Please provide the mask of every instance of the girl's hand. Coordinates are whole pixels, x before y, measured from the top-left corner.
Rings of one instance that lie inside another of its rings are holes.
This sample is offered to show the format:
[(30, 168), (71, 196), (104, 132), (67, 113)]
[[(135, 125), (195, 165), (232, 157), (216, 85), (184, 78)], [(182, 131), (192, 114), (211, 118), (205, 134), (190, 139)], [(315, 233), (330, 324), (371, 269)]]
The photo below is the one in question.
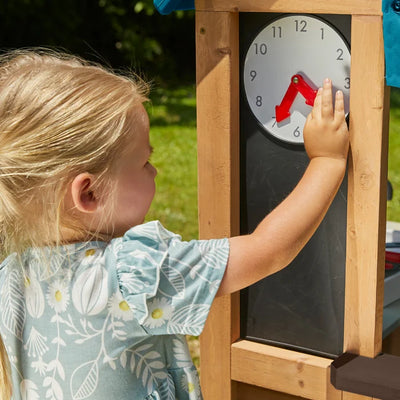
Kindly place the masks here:
[(349, 137), (347, 125), (345, 118), (343, 93), (340, 91), (336, 91), (335, 106), (333, 109), (332, 98), (332, 82), (328, 79), (324, 79), (323, 88), (320, 88), (315, 99), (314, 106), (308, 117), (303, 131), (305, 146), (308, 155), (311, 160), (318, 157), (337, 159), (346, 161), (349, 145)]

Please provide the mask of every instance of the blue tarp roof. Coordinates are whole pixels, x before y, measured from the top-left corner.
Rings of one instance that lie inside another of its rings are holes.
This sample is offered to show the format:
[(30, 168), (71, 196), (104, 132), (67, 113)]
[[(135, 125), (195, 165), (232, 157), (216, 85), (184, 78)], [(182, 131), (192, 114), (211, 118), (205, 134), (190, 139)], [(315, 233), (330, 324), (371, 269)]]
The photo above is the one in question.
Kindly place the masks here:
[(400, 0), (383, 0), (382, 4), (383, 18), (383, 25), (384, 41), (385, 55), (386, 81), (387, 85), (391, 86), (400, 87)]
[(190, 10), (195, 8), (194, 0), (154, 0), (153, 3), (156, 8), (160, 13), (161, 14), (165, 15), (177, 10)]

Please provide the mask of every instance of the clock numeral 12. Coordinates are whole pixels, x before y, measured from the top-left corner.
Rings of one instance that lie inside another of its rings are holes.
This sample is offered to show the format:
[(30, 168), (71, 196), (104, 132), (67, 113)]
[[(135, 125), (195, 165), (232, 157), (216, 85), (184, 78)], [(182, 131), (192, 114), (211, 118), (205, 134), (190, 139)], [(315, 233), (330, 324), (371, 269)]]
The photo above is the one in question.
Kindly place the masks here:
[(306, 30), (307, 25), (307, 21), (303, 20), (295, 20), (296, 28), (296, 32), (307, 32), (307, 28)]

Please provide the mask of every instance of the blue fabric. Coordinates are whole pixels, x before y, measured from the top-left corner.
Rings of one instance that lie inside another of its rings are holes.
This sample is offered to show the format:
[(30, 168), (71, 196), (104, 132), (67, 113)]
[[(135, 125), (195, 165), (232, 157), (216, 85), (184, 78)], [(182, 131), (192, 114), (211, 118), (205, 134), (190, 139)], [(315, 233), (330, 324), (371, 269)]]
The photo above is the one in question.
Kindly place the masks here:
[(174, 11), (179, 10), (191, 10), (195, 9), (195, 4), (194, 0), (154, 0), (153, 3), (156, 8), (159, 12), (160, 14), (165, 15), (169, 14)]
[(383, 26), (384, 44), (385, 56), (386, 78), (386, 82), (388, 86), (400, 87), (400, 0), (383, 0), (382, 4), (383, 18)]
[(13, 399), (100, 400), (189, 400), (202, 399), (198, 376), (190, 356), (185, 335), (198, 335), (202, 330), (211, 305), (224, 273), (229, 253), (228, 239), (183, 242), (179, 236), (168, 231), (157, 222), (151, 222), (131, 228), (124, 236), (108, 243), (100, 242), (78, 243), (57, 248), (31, 249), (24, 253), (21, 261), (13, 254), (0, 265), (0, 333), (4, 341), (11, 362), (14, 391)]

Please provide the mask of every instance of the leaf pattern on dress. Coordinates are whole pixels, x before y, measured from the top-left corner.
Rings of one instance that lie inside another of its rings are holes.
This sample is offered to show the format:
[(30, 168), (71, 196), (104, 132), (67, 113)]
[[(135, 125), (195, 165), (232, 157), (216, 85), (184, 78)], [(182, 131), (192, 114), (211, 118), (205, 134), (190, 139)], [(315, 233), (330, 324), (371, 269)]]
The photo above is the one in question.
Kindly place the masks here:
[(210, 306), (206, 304), (190, 304), (190, 305), (183, 307), (177, 312), (176, 312), (168, 323), (167, 328), (168, 333), (173, 334), (190, 334), (195, 336), (200, 335), (209, 311)]
[(160, 387), (158, 391), (161, 399), (170, 400), (175, 400), (176, 398), (175, 384), (173, 379), (171, 375), (167, 373), (167, 378), (165, 379), (163, 383)]
[(23, 291), (21, 285), (21, 274), (16, 270), (12, 270), (9, 274), (4, 284), (1, 301), (2, 319), (4, 326), (17, 338), (22, 341), (22, 336), (25, 322), (26, 312)]
[[(167, 378), (166, 368), (165, 364), (162, 360), (160, 353), (154, 350), (149, 350), (155, 345), (151, 343), (147, 343), (133, 350), (130, 350), (131, 355), (130, 366), (131, 372), (136, 374), (136, 377), (141, 379), (143, 387), (146, 387), (148, 392), (153, 391), (154, 386), (157, 386), (159, 381), (161, 381)], [(126, 363), (126, 359), (124, 355), (123, 362), (124, 366)]]
[(220, 239), (216, 239), (211, 241), (199, 241), (198, 246), (200, 252), (206, 264), (213, 268), (222, 268), (228, 254), (228, 250), (225, 252), (221, 251), (221, 244), (222, 244)]
[(181, 272), (176, 268), (172, 266), (166, 265), (161, 268), (161, 274), (164, 279), (162, 289), (160, 286), (159, 291), (160, 293), (168, 297), (176, 297), (182, 299), (185, 294), (185, 281), (183, 276)]
[(190, 354), (188, 349), (186, 340), (182, 338), (177, 336), (176, 338), (172, 340), (173, 344), (173, 353), (176, 360), (176, 363), (178, 367), (184, 368), (189, 367), (192, 365), (192, 361), (190, 357)]
[(81, 365), (72, 373), (71, 380), (71, 392), (74, 400), (82, 400), (87, 398), (92, 395), (96, 388), (98, 383), (99, 373), (97, 360), (93, 360), (95, 361), (90, 361)]
[(43, 387), (49, 387), (46, 392), (46, 398), (50, 399), (51, 400), (63, 400), (64, 397), (62, 389), (60, 385), (56, 379), (52, 377), (46, 377), (43, 382)]
[(30, 380), (26, 379), (25, 379), (21, 381), (20, 385), (20, 389), (21, 399), (24, 400), (41, 400), (37, 391), (38, 389), (35, 383)]

